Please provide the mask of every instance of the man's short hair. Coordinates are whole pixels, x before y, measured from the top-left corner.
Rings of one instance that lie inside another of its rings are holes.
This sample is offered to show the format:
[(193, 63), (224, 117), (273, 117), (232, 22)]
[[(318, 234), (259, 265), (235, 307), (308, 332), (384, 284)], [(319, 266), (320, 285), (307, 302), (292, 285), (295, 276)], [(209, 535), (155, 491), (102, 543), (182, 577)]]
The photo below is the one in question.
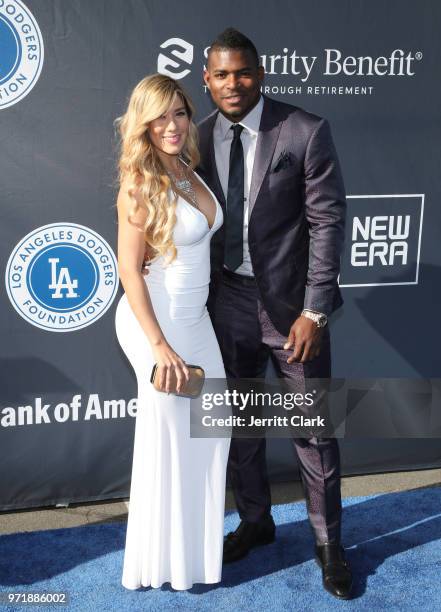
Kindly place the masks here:
[(256, 63), (256, 67), (259, 67), (260, 62), (257, 50), (255, 46), (251, 40), (235, 28), (229, 27), (219, 34), (211, 44), (208, 50), (208, 59), (212, 51), (223, 50), (240, 50), (249, 51)]

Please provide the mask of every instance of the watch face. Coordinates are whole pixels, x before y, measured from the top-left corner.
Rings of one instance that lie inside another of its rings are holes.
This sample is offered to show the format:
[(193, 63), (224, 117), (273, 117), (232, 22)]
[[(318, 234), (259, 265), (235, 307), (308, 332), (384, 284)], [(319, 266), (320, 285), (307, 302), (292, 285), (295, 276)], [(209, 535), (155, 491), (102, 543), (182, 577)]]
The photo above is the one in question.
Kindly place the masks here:
[(317, 322), (320, 327), (324, 327), (325, 326), (327, 322), (327, 318), (326, 315), (320, 315)]

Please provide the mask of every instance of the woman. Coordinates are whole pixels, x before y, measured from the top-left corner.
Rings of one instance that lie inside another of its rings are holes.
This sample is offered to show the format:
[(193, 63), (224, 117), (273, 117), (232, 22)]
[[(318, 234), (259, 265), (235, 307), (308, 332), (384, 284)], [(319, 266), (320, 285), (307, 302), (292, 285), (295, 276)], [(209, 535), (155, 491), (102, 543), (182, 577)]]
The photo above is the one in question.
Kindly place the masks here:
[[(217, 583), (221, 578), (226, 464), (230, 440), (190, 438), (190, 399), (169, 392), (175, 375), (180, 391), (188, 378), (187, 363), (202, 366), (207, 378), (226, 378), (221, 355), (206, 307), (210, 274), (210, 239), (223, 222), (222, 210), (213, 193), (193, 170), (199, 161), (193, 104), (177, 82), (165, 75), (153, 75), (143, 79), (132, 92), (126, 113), (119, 121), (121, 137), (120, 188), (117, 202), (118, 214), (118, 265), (120, 278), (125, 291), (116, 309), (116, 331), (119, 342), (135, 371), (138, 385), (138, 407), (136, 421), (130, 500), (122, 581), (123, 586), (131, 590), (143, 586), (159, 587), (167, 581), (177, 590), (190, 589), (194, 583)], [(157, 374), (162, 391), (157, 391), (149, 381), (154, 363), (158, 366)], [(148, 276), (141, 273), (146, 244), (151, 254)]]

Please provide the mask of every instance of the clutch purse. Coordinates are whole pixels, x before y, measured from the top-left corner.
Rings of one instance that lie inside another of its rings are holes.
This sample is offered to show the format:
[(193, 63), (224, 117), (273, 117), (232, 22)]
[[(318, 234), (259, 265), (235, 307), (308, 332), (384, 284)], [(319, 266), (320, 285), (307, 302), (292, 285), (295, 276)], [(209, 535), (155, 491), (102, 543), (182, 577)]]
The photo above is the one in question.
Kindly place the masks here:
[[(205, 379), (205, 373), (202, 367), (196, 365), (186, 364), (189, 371), (189, 380), (184, 385), (184, 386), (180, 392), (176, 391), (177, 383), (177, 379), (173, 370), (171, 375), (170, 386), (170, 393), (178, 396), (194, 398), (198, 397), (200, 395)], [(153, 367), (150, 380), (154, 387), (157, 391), (166, 392), (160, 388), (158, 377), (156, 376), (157, 372), (157, 363)]]

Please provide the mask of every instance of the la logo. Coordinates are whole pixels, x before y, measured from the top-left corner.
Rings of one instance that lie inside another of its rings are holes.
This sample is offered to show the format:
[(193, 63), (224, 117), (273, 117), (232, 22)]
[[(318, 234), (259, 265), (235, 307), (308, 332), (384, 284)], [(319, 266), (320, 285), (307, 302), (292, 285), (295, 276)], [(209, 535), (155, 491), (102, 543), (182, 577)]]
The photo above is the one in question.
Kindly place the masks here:
[[(57, 263), (59, 263), (59, 258), (49, 258), (48, 260), (51, 266), (51, 283), (49, 286), (50, 289), (54, 289), (55, 291), (52, 295), (53, 298), (60, 298), (64, 297), (71, 298), (78, 297), (78, 294), (73, 290), (78, 288), (78, 279), (71, 280), (68, 268), (66, 267), (61, 267), (57, 276)], [(66, 290), (65, 296), (61, 294), (62, 288)]]

